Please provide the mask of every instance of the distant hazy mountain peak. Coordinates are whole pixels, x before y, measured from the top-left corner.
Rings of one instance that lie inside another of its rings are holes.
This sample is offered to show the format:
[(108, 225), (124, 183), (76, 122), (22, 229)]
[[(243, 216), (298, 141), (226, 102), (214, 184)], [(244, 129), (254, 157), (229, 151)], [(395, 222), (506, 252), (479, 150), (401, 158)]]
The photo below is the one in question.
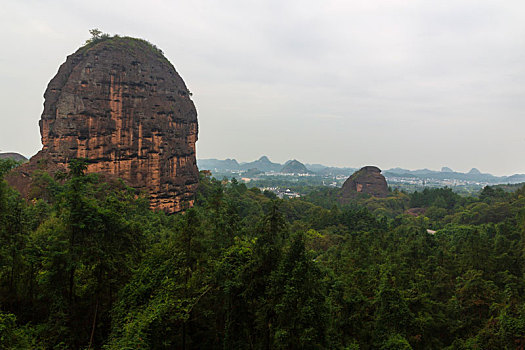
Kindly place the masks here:
[(0, 153), (0, 159), (12, 159), (16, 161), (25, 162), (28, 160), (26, 157), (18, 153), (14, 152), (7, 152), (3, 153)]
[(274, 163), (270, 161), (270, 160), (267, 156), (263, 155), (257, 160), (250, 162), (244, 162), (240, 164), (240, 168), (243, 170), (248, 170), (253, 168), (257, 168), (259, 170), (264, 172), (273, 171), (278, 171), (281, 169), (282, 165), (278, 163)]
[(213, 158), (211, 159), (197, 159), (197, 164), (200, 169), (215, 170), (219, 169), (226, 170), (238, 170), (240, 166), (236, 159), (226, 158), (228, 159), (222, 160)]
[(478, 175), (482, 173), (477, 169), (477, 168), (473, 168), (467, 173), (473, 175)]
[(307, 168), (308, 169), (315, 172), (323, 169), (329, 168), (330, 167), (320, 164), (317, 163), (313, 164), (306, 163), (305, 165)]
[(305, 165), (298, 161), (294, 159), (286, 162), (284, 166), (282, 167), (281, 172), (286, 173), (303, 174), (307, 174), (311, 172), (305, 167)]
[[(525, 182), (525, 174), (516, 174), (509, 176), (496, 176), (486, 173), (481, 173), (478, 169), (474, 168), (467, 173), (454, 171), (448, 167), (443, 167), (439, 170), (435, 171), (427, 169), (412, 170), (396, 167), (383, 171), (385, 177), (412, 177), (420, 179), (424, 179), (431, 178), (437, 180), (451, 180), (484, 182), (489, 184), (508, 183), (512, 184)], [(275, 163), (271, 162), (267, 156), (261, 156), (257, 161), (238, 163), (235, 159), (229, 158), (223, 160), (213, 159), (197, 159), (199, 169), (207, 169), (216, 172), (246, 171), (251, 170), (248, 174), (253, 175), (255, 169), (261, 172), (283, 172), (283, 168), (283, 164)], [(328, 167), (321, 164), (304, 164), (294, 159), (290, 159), (284, 165), (292, 165), (284, 169), (284, 173), (293, 173), (297, 174), (306, 173), (316, 173), (321, 176), (338, 176), (340, 175), (349, 176), (358, 169), (354, 168), (348, 168)]]
[(411, 172), (411, 173), (416, 174), (422, 175), (427, 174), (435, 173), (436, 172), (429, 169), (425, 168), (424, 169), (420, 169), (412, 171)]
[(398, 173), (398, 174), (409, 173), (410, 171), (410, 170), (398, 167), (394, 167), (396, 168), (392, 168), (385, 171), (387, 172)]

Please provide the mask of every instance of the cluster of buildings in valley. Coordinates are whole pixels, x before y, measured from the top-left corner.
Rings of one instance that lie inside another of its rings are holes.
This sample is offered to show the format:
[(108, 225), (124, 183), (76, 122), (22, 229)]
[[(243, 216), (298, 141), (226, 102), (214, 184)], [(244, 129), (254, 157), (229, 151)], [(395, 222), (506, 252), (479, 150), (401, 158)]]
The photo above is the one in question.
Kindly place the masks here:
[(447, 187), (468, 186), (472, 186), (483, 187), (490, 184), (489, 183), (476, 181), (453, 179), (445, 179), (427, 178), (405, 177), (390, 177), (386, 176), (387, 182), (393, 185), (398, 184), (406, 184), (422, 186), (433, 187)]
[[(349, 175), (329, 175), (307, 174), (291, 174), (272, 172), (261, 173), (253, 176), (247, 176), (243, 174), (235, 174), (232, 172), (231, 176), (236, 177), (245, 183), (251, 183), (263, 190), (268, 190), (275, 193), (280, 198), (292, 198), (299, 197), (299, 194), (293, 192), (286, 188), (274, 187), (261, 187), (256, 184), (267, 179), (272, 179), (277, 180), (278, 176), (287, 183), (295, 183), (302, 178), (302, 184), (309, 184), (317, 186), (325, 186), (337, 188), (342, 186), (342, 185)], [(467, 189), (478, 190), (491, 183), (477, 181), (454, 179), (444, 179), (413, 177), (386, 176), (389, 187), (410, 191), (426, 187), (436, 188), (443, 187), (457, 188), (459, 190)]]
[(284, 189), (277, 187), (263, 187), (259, 189), (262, 191), (268, 191), (274, 193), (277, 197), (281, 199), (286, 198), (297, 198), (301, 197), (301, 195), (287, 188), (288, 189)]
[(269, 176), (289, 176), (308, 177), (315, 177), (319, 175), (312, 173), (292, 173), (274, 172), (266, 172), (262, 175)]
[[(263, 189), (278, 186), (285, 189), (289, 187), (296, 189), (302, 186), (310, 187), (322, 186), (339, 188), (358, 168), (345, 168), (329, 167), (318, 164), (303, 164), (296, 160), (291, 160), (283, 164), (273, 163), (265, 155), (257, 160), (247, 163), (239, 163), (233, 159), (219, 160), (215, 159), (201, 160), (199, 167), (206, 169), (211, 169), (216, 178), (230, 178), (234, 177), (253, 186)], [(427, 169), (413, 170), (394, 168), (384, 171), (383, 175), (386, 179), (390, 188), (411, 192), (428, 187), (432, 188), (449, 187), (458, 192), (473, 193), (488, 185), (525, 183), (525, 174), (516, 174), (509, 176), (499, 176), (483, 173), (474, 168), (466, 173), (454, 172), (451, 168), (443, 167), (440, 172)], [(277, 195), (284, 197), (294, 196), (273, 188)]]

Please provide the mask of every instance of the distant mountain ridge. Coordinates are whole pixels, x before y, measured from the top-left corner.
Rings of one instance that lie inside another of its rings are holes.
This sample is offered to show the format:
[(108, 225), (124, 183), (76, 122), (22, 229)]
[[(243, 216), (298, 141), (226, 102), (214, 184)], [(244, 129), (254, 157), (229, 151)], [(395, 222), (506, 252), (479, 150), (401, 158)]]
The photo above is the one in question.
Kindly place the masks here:
[(398, 168), (394, 168), (384, 171), (383, 174), (387, 177), (413, 177), (421, 179), (430, 178), (441, 180), (454, 180), (473, 181), (485, 183), (517, 183), (525, 181), (525, 174), (516, 174), (508, 176), (496, 176), (486, 173), (481, 173), (478, 169), (473, 168), (467, 173), (440, 171), (435, 171), (427, 169), (413, 170), (414, 171)]
[(308, 169), (307, 169), (305, 165), (298, 161), (294, 159), (295, 160), (291, 160), (287, 161), (280, 171), (281, 173), (292, 174), (310, 174), (314, 172)]
[(220, 171), (247, 171), (251, 169), (257, 169), (263, 172), (279, 172), (283, 166), (282, 164), (276, 163), (271, 162), (267, 156), (261, 156), (259, 159), (251, 162), (246, 162), (238, 163), (237, 160), (228, 158), (224, 160), (214, 159), (198, 159), (197, 162), (199, 169), (211, 170)]
[[(306, 168), (306, 173), (315, 173), (319, 175), (343, 175), (348, 176), (358, 169), (356, 168), (346, 168), (331, 167), (320, 164), (304, 164), (296, 160), (290, 160), (282, 164), (273, 162), (266, 156), (261, 156), (259, 159), (251, 162), (246, 162), (238, 163), (237, 160), (228, 158), (223, 160), (213, 158), (207, 159), (197, 159), (197, 163), (200, 170), (208, 170), (220, 172), (243, 171), (247, 171), (253, 169), (257, 169), (263, 172), (282, 172), (286, 173), (287, 169), (282, 170), (287, 164), (296, 161)], [(297, 167), (296, 172), (299, 173), (304, 172), (304, 169), (298, 169)]]
[(240, 166), (236, 159), (228, 159), (222, 160), (211, 158), (213, 159), (197, 159), (197, 164), (200, 170), (211, 170), (218, 169), (230, 171), (235, 170), (240, 170)]
[(482, 174), (478, 169), (474, 168), (473, 168), (467, 173), (473, 175), (478, 175)]
[(277, 172), (281, 169), (283, 165), (276, 163), (271, 162), (267, 156), (261, 156), (258, 160), (251, 162), (245, 162), (240, 164), (241, 171), (242, 170), (252, 169), (254, 168), (258, 169), (264, 172), (268, 172), (272, 171)]
[(7, 152), (3, 153), (0, 153), (0, 159), (9, 159), (9, 158), (14, 160), (17, 161), (25, 162), (28, 161), (28, 158), (18, 153), (12, 152)]
[[(443, 167), (438, 171), (427, 169), (423, 169), (411, 170), (397, 167), (383, 171), (383, 175), (387, 178), (402, 178), (400, 177), (421, 179), (430, 178), (440, 180), (452, 180), (471, 181), (483, 183), (494, 184), (508, 183), (511, 184), (525, 182), (525, 174), (515, 174), (507, 176), (496, 176), (487, 173), (483, 173), (474, 167), (467, 173), (457, 172), (448, 167)], [(294, 160), (289, 160), (284, 164), (274, 163), (266, 156), (262, 156), (257, 161), (239, 163), (234, 159), (227, 159), (223, 160), (213, 159), (197, 159), (199, 169), (221, 172), (236, 171), (246, 171), (250, 169), (257, 169), (262, 172), (273, 172), (294, 173), (285, 168), (286, 164), (291, 164)], [(340, 175), (349, 176), (359, 168), (346, 167), (342, 168), (336, 167), (331, 167), (320, 164), (303, 164), (295, 160), (298, 163), (306, 168), (310, 173), (314, 173), (321, 176), (328, 175)], [(300, 166), (294, 163), (296, 170), (299, 170)]]

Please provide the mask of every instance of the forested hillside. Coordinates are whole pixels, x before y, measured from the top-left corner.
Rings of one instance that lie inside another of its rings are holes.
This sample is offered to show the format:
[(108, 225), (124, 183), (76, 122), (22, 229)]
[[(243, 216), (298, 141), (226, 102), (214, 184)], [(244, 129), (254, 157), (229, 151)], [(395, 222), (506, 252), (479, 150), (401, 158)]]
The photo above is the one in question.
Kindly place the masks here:
[[(316, 191), (303, 198), (278, 200), (272, 192), (264, 192), (235, 181), (221, 182), (202, 172), (195, 207), (182, 214), (167, 215), (159, 211), (150, 211), (148, 200), (121, 182), (86, 173), (83, 161), (72, 161), (68, 172), (53, 177), (41, 172), (29, 203), (2, 180), (0, 184), (0, 348), (11, 349), (519, 349), (525, 347), (525, 186), (512, 193), (487, 186), (478, 197), (462, 197), (445, 188), (407, 194), (396, 190), (384, 198), (361, 196), (342, 206), (335, 188)], [(18, 163), (0, 159), (0, 177)]]

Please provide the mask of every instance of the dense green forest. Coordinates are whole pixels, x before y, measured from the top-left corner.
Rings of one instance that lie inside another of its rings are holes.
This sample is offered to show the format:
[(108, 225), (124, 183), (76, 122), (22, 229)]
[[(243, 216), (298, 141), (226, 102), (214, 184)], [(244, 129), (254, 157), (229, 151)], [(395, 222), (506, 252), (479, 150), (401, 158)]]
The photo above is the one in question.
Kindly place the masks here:
[[(525, 187), (512, 192), (487, 186), (477, 197), (462, 197), (447, 188), (426, 190), (410, 194), (394, 191), (386, 198), (360, 197), (341, 206), (336, 189), (321, 189), (299, 199), (279, 200), (273, 195), (234, 181), (222, 182), (202, 173), (195, 207), (184, 214), (170, 215), (150, 210), (147, 200), (121, 182), (105, 180), (94, 174), (86, 175), (83, 161), (72, 161), (69, 172), (52, 177), (42, 172), (36, 177), (31, 203), (24, 200), (0, 178), (0, 349), (522, 349), (525, 345)], [(0, 177), (17, 164), (11, 160), (0, 161)]]

